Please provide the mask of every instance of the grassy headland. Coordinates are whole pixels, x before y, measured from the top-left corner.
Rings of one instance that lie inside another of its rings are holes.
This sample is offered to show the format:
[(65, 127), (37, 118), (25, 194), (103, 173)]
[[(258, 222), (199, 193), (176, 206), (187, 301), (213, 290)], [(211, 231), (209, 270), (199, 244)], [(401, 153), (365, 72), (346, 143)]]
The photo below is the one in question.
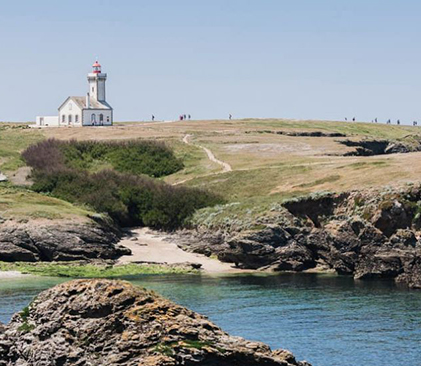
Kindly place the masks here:
[[(175, 158), (182, 160), (185, 167), (161, 178), (170, 184), (177, 183), (185, 187), (204, 189), (224, 197), (226, 204), (195, 210), (193, 223), (219, 227), (234, 226), (240, 228), (254, 227), (259, 218), (277, 214), (280, 203), (289, 198), (322, 191), (342, 191), (404, 184), (411, 181), (417, 181), (421, 175), (420, 153), (398, 154), (366, 157), (354, 156), (345, 157), (342, 153), (353, 150), (337, 142), (343, 138), (280, 135), (272, 132), (307, 132), (342, 133), (350, 140), (373, 139), (403, 140), (420, 139), (421, 129), (416, 127), (366, 123), (285, 120), (279, 119), (247, 119), (239, 120), (186, 121), (173, 123), (135, 123), (119, 124), (106, 129), (84, 128), (63, 129), (55, 128), (34, 131), (16, 130), (16, 134), (34, 134), (33, 139), (56, 138), (62, 140), (76, 139), (80, 141), (93, 140), (100, 141), (119, 140), (124, 141), (139, 138), (166, 142), (173, 151)], [(211, 149), (217, 158), (230, 164), (234, 171), (220, 174), (220, 167), (209, 159), (199, 145)], [(90, 161), (88, 169), (93, 173), (99, 171), (98, 167), (112, 167), (109, 161), (99, 160)], [(181, 141), (186, 134), (191, 135), (192, 145), (187, 145)], [(19, 148), (13, 149), (16, 158), (19, 154)]]

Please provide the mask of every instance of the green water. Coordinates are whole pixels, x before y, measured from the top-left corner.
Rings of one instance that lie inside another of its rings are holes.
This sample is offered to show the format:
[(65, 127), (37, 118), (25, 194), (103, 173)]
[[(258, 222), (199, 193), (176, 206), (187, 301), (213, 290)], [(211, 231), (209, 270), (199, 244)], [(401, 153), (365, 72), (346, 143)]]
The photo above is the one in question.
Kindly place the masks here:
[[(176, 302), (208, 316), (213, 321), (231, 334), (267, 343), (273, 348), (288, 348), (300, 359), (305, 359), (315, 366), (421, 366), (421, 291), (412, 291), (396, 287), (394, 283), (381, 281), (361, 282), (348, 277), (308, 274), (283, 274), (275, 276), (256, 276), (252, 275), (220, 276), (215, 277), (195, 275), (149, 276), (130, 280), (135, 284), (153, 289)], [(0, 321), (7, 322), (13, 313), (22, 309), (39, 292), (63, 280), (44, 278), (0, 280)]]

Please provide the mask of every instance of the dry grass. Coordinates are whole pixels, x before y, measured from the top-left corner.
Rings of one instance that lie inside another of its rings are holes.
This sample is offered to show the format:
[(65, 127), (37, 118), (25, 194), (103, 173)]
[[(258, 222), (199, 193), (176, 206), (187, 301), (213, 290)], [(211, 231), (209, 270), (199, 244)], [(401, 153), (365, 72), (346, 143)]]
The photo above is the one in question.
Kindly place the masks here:
[(67, 222), (70, 220), (79, 221), (87, 221), (88, 215), (94, 213), (79, 207), (76, 207), (69, 203), (50, 197), (39, 194), (23, 188), (13, 187), (6, 183), (0, 183), (0, 218), (5, 219), (18, 221), (27, 220), (36, 220), (40, 221), (49, 220), (64, 220)]
[[(270, 119), (264, 120), (249, 119), (228, 121), (221, 120), (207, 121), (188, 121), (168, 123), (137, 123), (119, 124), (109, 128), (54, 128), (41, 130), (45, 137), (104, 140), (142, 138), (164, 140), (174, 148), (177, 156), (184, 158), (185, 169), (166, 178), (169, 183), (185, 182), (183, 184), (194, 187), (204, 187), (227, 198), (231, 202), (239, 203), (226, 210), (230, 216), (252, 209), (260, 213), (266, 210), (274, 203), (281, 202), (284, 198), (319, 191), (338, 191), (394, 185), (398, 186), (410, 181), (419, 181), (421, 176), (421, 153), (400, 154), (369, 157), (344, 157), (339, 155), (351, 149), (336, 142), (342, 138), (318, 137), (294, 137), (269, 133), (262, 133), (262, 131), (310, 131), (337, 132), (345, 134), (352, 139), (399, 139), (411, 135), (421, 136), (421, 128), (364, 123), (281, 120)], [(208, 160), (204, 151), (197, 147), (181, 143), (185, 134), (191, 134), (194, 142), (212, 150), (218, 159), (228, 162), (233, 168), (232, 172), (216, 174), (221, 168)]]

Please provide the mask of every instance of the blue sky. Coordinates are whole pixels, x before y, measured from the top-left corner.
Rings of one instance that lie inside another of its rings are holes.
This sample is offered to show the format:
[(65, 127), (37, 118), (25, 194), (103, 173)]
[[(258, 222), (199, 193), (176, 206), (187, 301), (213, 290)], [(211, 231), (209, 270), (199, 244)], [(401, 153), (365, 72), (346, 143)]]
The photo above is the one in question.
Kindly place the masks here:
[(383, 120), (421, 121), (421, 54), (419, 41), (421, 37), (421, 2), (413, 0), (252, 0), (189, 0), (49, 1), (12, 1), (0, 0), (0, 121), (31, 121), (38, 115), (53, 115), (67, 95), (85, 95), (87, 88), (86, 76), (97, 55), (107, 75), (107, 100), (115, 108), (115, 120), (148, 120), (153, 113), (159, 119), (172, 119), (183, 113), (190, 113), (196, 119), (226, 118), (230, 112), (235, 118), (258, 117), (274, 117), (342, 120), (346, 117), (369, 121), (376, 117)]

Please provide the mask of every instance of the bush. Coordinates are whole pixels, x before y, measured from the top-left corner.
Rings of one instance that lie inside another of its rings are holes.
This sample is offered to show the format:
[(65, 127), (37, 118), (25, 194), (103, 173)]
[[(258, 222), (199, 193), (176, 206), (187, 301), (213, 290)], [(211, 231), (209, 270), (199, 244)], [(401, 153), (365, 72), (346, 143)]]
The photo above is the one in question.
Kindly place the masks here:
[[(122, 226), (132, 226), (136, 225), (147, 226), (159, 229), (173, 230), (183, 225), (186, 221), (197, 209), (221, 203), (221, 199), (213, 194), (197, 189), (171, 186), (161, 181), (141, 175), (135, 175), (134, 172), (147, 170), (140, 163), (137, 166), (135, 162), (142, 154), (136, 151), (131, 142), (120, 146), (127, 146), (128, 156), (114, 148), (114, 143), (100, 144), (93, 143), (65, 142), (54, 140), (48, 140), (28, 148), (23, 154), (25, 161), (34, 169), (33, 174), (34, 183), (32, 189), (38, 192), (48, 193), (58, 198), (74, 203), (88, 205), (98, 212), (109, 214), (112, 219)], [(114, 154), (127, 157), (119, 166), (122, 171), (130, 168), (131, 173), (124, 173), (111, 169), (105, 169), (95, 173), (91, 173), (87, 170), (91, 159), (98, 159), (98, 156), (110, 156)], [(170, 165), (171, 157), (165, 158), (150, 158), (149, 161), (155, 161), (156, 166), (149, 168), (157, 174), (173, 169), (174, 165)], [(166, 155), (170, 151), (163, 153), (158, 145), (147, 152), (155, 151), (157, 155)], [(162, 168), (157, 162), (162, 161)], [(129, 167), (130, 160), (134, 165)]]
[(153, 141), (139, 140), (102, 142), (96, 141), (78, 141), (74, 140), (66, 141), (61, 141), (53, 139), (49, 139), (31, 146), (23, 153), (23, 157), (27, 163), (35, 169), (52, 170), (61, 170), (65, 167), (81, 170), (86, 170), (94, 172), (100, 170), (104, 167), (111, 168), (123, 173), (129, 173), (137, 175), (145, 174), (154, 177), (160, 177), (175, 173), (183, 168), (182, 162), (176, 158), (170, 149), (164, 143)]

